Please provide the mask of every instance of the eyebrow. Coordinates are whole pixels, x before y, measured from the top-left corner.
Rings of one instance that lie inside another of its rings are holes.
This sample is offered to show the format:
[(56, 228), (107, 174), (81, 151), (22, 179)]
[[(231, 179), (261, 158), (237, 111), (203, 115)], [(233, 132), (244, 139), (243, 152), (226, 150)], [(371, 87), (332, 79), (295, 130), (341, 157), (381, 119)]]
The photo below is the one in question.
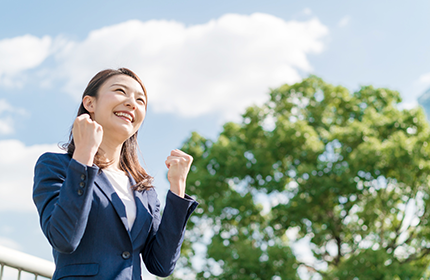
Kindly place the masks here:
[[(128, 86), (121, 84), (116, 83), (114, 84), (113, 84), (109, 87), (114, 87), (118, 86), (128, 89), (126, 90), (130, 90), (130, 88)], [(137, 93), (142, 96), (146, 97), (146, 96), (143, 92), (139, 91)]]

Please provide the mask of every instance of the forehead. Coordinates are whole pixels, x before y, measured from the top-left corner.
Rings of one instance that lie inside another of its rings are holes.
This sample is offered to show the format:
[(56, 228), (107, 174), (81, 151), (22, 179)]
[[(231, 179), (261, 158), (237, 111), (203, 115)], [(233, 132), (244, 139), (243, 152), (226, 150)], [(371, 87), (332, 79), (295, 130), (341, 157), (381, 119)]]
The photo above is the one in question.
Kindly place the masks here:
[(102, 86), (104, 87), (121, 86), (125, 87), (135, 93), (145, 95), (145, 94), (141, 85), (133, 78), (127, 75), (119, 74), (120, 75), (115, 75), (107, 79)]

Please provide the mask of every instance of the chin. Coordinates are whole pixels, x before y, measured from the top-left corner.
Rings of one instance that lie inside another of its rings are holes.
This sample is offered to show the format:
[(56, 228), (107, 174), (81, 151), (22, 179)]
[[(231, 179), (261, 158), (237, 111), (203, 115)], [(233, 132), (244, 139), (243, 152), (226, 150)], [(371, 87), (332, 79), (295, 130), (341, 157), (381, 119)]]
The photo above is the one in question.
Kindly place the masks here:
[(108, 137), (106, 138), (114, 140), (115, 142), (122, 143), (126, 141), (128, 139), (133, 135), (130, 131), (124, 131), (124, 129), (115, 129), (111, 131), (113, 132), (105, 135)]

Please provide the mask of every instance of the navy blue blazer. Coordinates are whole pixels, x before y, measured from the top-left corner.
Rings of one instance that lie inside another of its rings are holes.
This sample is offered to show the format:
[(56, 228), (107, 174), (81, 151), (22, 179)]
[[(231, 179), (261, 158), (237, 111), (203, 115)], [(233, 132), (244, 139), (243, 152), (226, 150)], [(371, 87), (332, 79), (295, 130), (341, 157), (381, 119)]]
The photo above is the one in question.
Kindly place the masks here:
[[(56, 268), (53, 279), (101, 279), (105, 280), (116, 279), (141, 279), (141, 257), (149, 272), (158, 276), (165, 277), (171, 274), (179, 257), (187, 220), (199, 203), (187, 195), (182, 198), (169, 191), (166, 198), (166, 205), (161, 219), (160, 216), (160, 203), (154, 189), (134, 192), (137, 211), (135, 221), (131, 230), (129, 228), (124, 205), (104, 173), (95, 164), (91, 167), (82, 164), (71, 158), (69, 154), (46, 153), (39, 158), (35, 167), (33, 199), (39, 213), (42, 230), (52, 246)], [(132, 177), (130, 182), (134, 184)]]

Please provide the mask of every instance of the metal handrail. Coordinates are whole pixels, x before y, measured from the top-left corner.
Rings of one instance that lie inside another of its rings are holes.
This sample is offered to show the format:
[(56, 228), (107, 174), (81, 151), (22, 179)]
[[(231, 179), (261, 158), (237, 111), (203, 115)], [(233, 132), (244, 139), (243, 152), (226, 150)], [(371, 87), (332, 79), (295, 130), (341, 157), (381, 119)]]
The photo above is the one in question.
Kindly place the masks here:
[(55, 264), (46, 260), (18, 251), (5, 247), (0, 245), (0, 280), (3, 278), (4, 266), (14, 268), (18, 270), (18, 280), (20, 280), (21, 274), (22, 271), (30, 273), (35, 275), (36, 280), (38, 276), (42, 276), (48, 278), (52, 278), (55, 268)]

